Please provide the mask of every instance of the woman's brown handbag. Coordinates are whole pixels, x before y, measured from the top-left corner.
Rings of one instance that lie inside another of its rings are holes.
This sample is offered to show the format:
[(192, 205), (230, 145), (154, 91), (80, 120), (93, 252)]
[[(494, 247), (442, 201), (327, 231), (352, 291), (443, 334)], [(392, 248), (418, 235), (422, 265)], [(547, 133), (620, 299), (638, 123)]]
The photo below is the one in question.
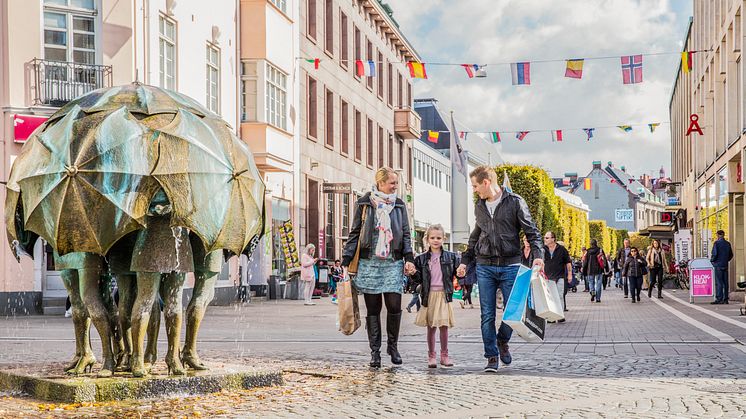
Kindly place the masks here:
[(363, 237), (366, 219), (367, 209), (363, 206), (362, 212), (360, 233), (358, 237), (358, 241), (355, 253), (349, 265), (347, 270), (350, 275), (354, 275), (357, 274), (359, 262), (360, 252), (360, 239)]

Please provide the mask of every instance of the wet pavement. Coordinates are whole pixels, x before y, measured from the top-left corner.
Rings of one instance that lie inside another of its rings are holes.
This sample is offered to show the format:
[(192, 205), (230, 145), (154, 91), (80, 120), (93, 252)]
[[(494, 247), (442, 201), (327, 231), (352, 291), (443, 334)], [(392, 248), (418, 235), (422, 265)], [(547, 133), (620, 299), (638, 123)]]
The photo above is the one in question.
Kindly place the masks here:
[[(565, 324), (550, 324), (544, 344), (529, 344), (514, 336), (511, 346), (514, 362), (493, 375), (484, 373), (478, 309), (463, 309), (454, 304), (457, 325), (450, 333), (450, 352), (456, 367), (427, 369), (424, 330), (413, 325), (415, 314), (404, 313), (400, 348), (405, 364), (394, 368), (384, 356), (384, 369), (371, 372), (366, 366), (369, 357), (364, 329), (346, 337), (336, 331), (336, 307), (323, 298), (314, 306), (303, 306), (301, 301), (268, 301), (230, 307), (210, 307), (200, 334), (202, 356), (215, 361), (283, 369), (286, 383), (282, 386), (201, 396), (183, 396), (162, 400), (74, 405), (52, 404), (18, 395), (0, 394), (0, 417), (91, 417), (95, 416), (140, 417), (387, 417), (415, 416), (446, 417), (740, 417), (746, 415), (746, 347), (739, 342), (746, 336), (746, 318), (738, 316), (738, 306), (688, 305), (683, 294), (667, 291), (662, 300), (644, 298), (634, 306), (618, 289), (608, 289), (601, 304), (591, 303), (587, 293), (568, 294), (569, 312)], [(0, 367), (67, 361), (73, 353), (72, 322), (67, 318), (38, 316), (0, 319)], [(165, 354), (165, 341), (160, 342), (160, 355)]]

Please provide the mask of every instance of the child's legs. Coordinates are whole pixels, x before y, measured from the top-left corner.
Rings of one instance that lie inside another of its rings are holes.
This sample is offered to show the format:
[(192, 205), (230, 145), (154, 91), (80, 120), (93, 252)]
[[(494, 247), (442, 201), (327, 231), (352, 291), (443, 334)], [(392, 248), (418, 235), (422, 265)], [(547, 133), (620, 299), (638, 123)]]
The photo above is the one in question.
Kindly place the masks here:
[(435, 346), (436, 332), (437, 328), (433, 327), (427, 327), (427, 334), (428, 354), (432, 356), (435, 352)]
[(448, 352), (448, 327), (446, 326), (442, 326), (439, 328), (440, 332), (440, 340), (441, 354), (447, 354)]

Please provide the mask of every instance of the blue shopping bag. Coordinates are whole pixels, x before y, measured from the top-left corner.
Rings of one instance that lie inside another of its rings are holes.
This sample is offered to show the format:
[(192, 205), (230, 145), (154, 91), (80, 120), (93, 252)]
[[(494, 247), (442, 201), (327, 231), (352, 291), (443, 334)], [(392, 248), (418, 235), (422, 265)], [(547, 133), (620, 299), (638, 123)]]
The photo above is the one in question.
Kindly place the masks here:
[(531, 300), (531, 279), (532, 271), (526, 267), (521, 266), (517, 274), (509, 299), (505, 306), (503, 317), (503, 322), (513, 329), (516, 333), (527, 341), (532, 342), (543, 342), (546, 325), (546, 320), (537, 316), (534, 310)]

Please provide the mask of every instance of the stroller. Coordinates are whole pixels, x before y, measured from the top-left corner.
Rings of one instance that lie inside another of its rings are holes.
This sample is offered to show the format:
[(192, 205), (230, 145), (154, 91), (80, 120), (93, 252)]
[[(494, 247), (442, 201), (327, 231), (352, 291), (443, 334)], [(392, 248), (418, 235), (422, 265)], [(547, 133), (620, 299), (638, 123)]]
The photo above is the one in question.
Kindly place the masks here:
[[(744, 303), (740, 309), (739, 308), (741, 317), (746, 315), (746, 297), (744, 297)], [(742, 281), (735, 284), (741, 289), (742, 289), (746, 288), (746, 281)]]
[(577, 286), (579, 283), (581, 278), (582, 262), (579, 260), (575, 260), (572, 265), (572, 280), (569, 286), (570, 286), (569, 290), (576, 294), (577, 291)]

